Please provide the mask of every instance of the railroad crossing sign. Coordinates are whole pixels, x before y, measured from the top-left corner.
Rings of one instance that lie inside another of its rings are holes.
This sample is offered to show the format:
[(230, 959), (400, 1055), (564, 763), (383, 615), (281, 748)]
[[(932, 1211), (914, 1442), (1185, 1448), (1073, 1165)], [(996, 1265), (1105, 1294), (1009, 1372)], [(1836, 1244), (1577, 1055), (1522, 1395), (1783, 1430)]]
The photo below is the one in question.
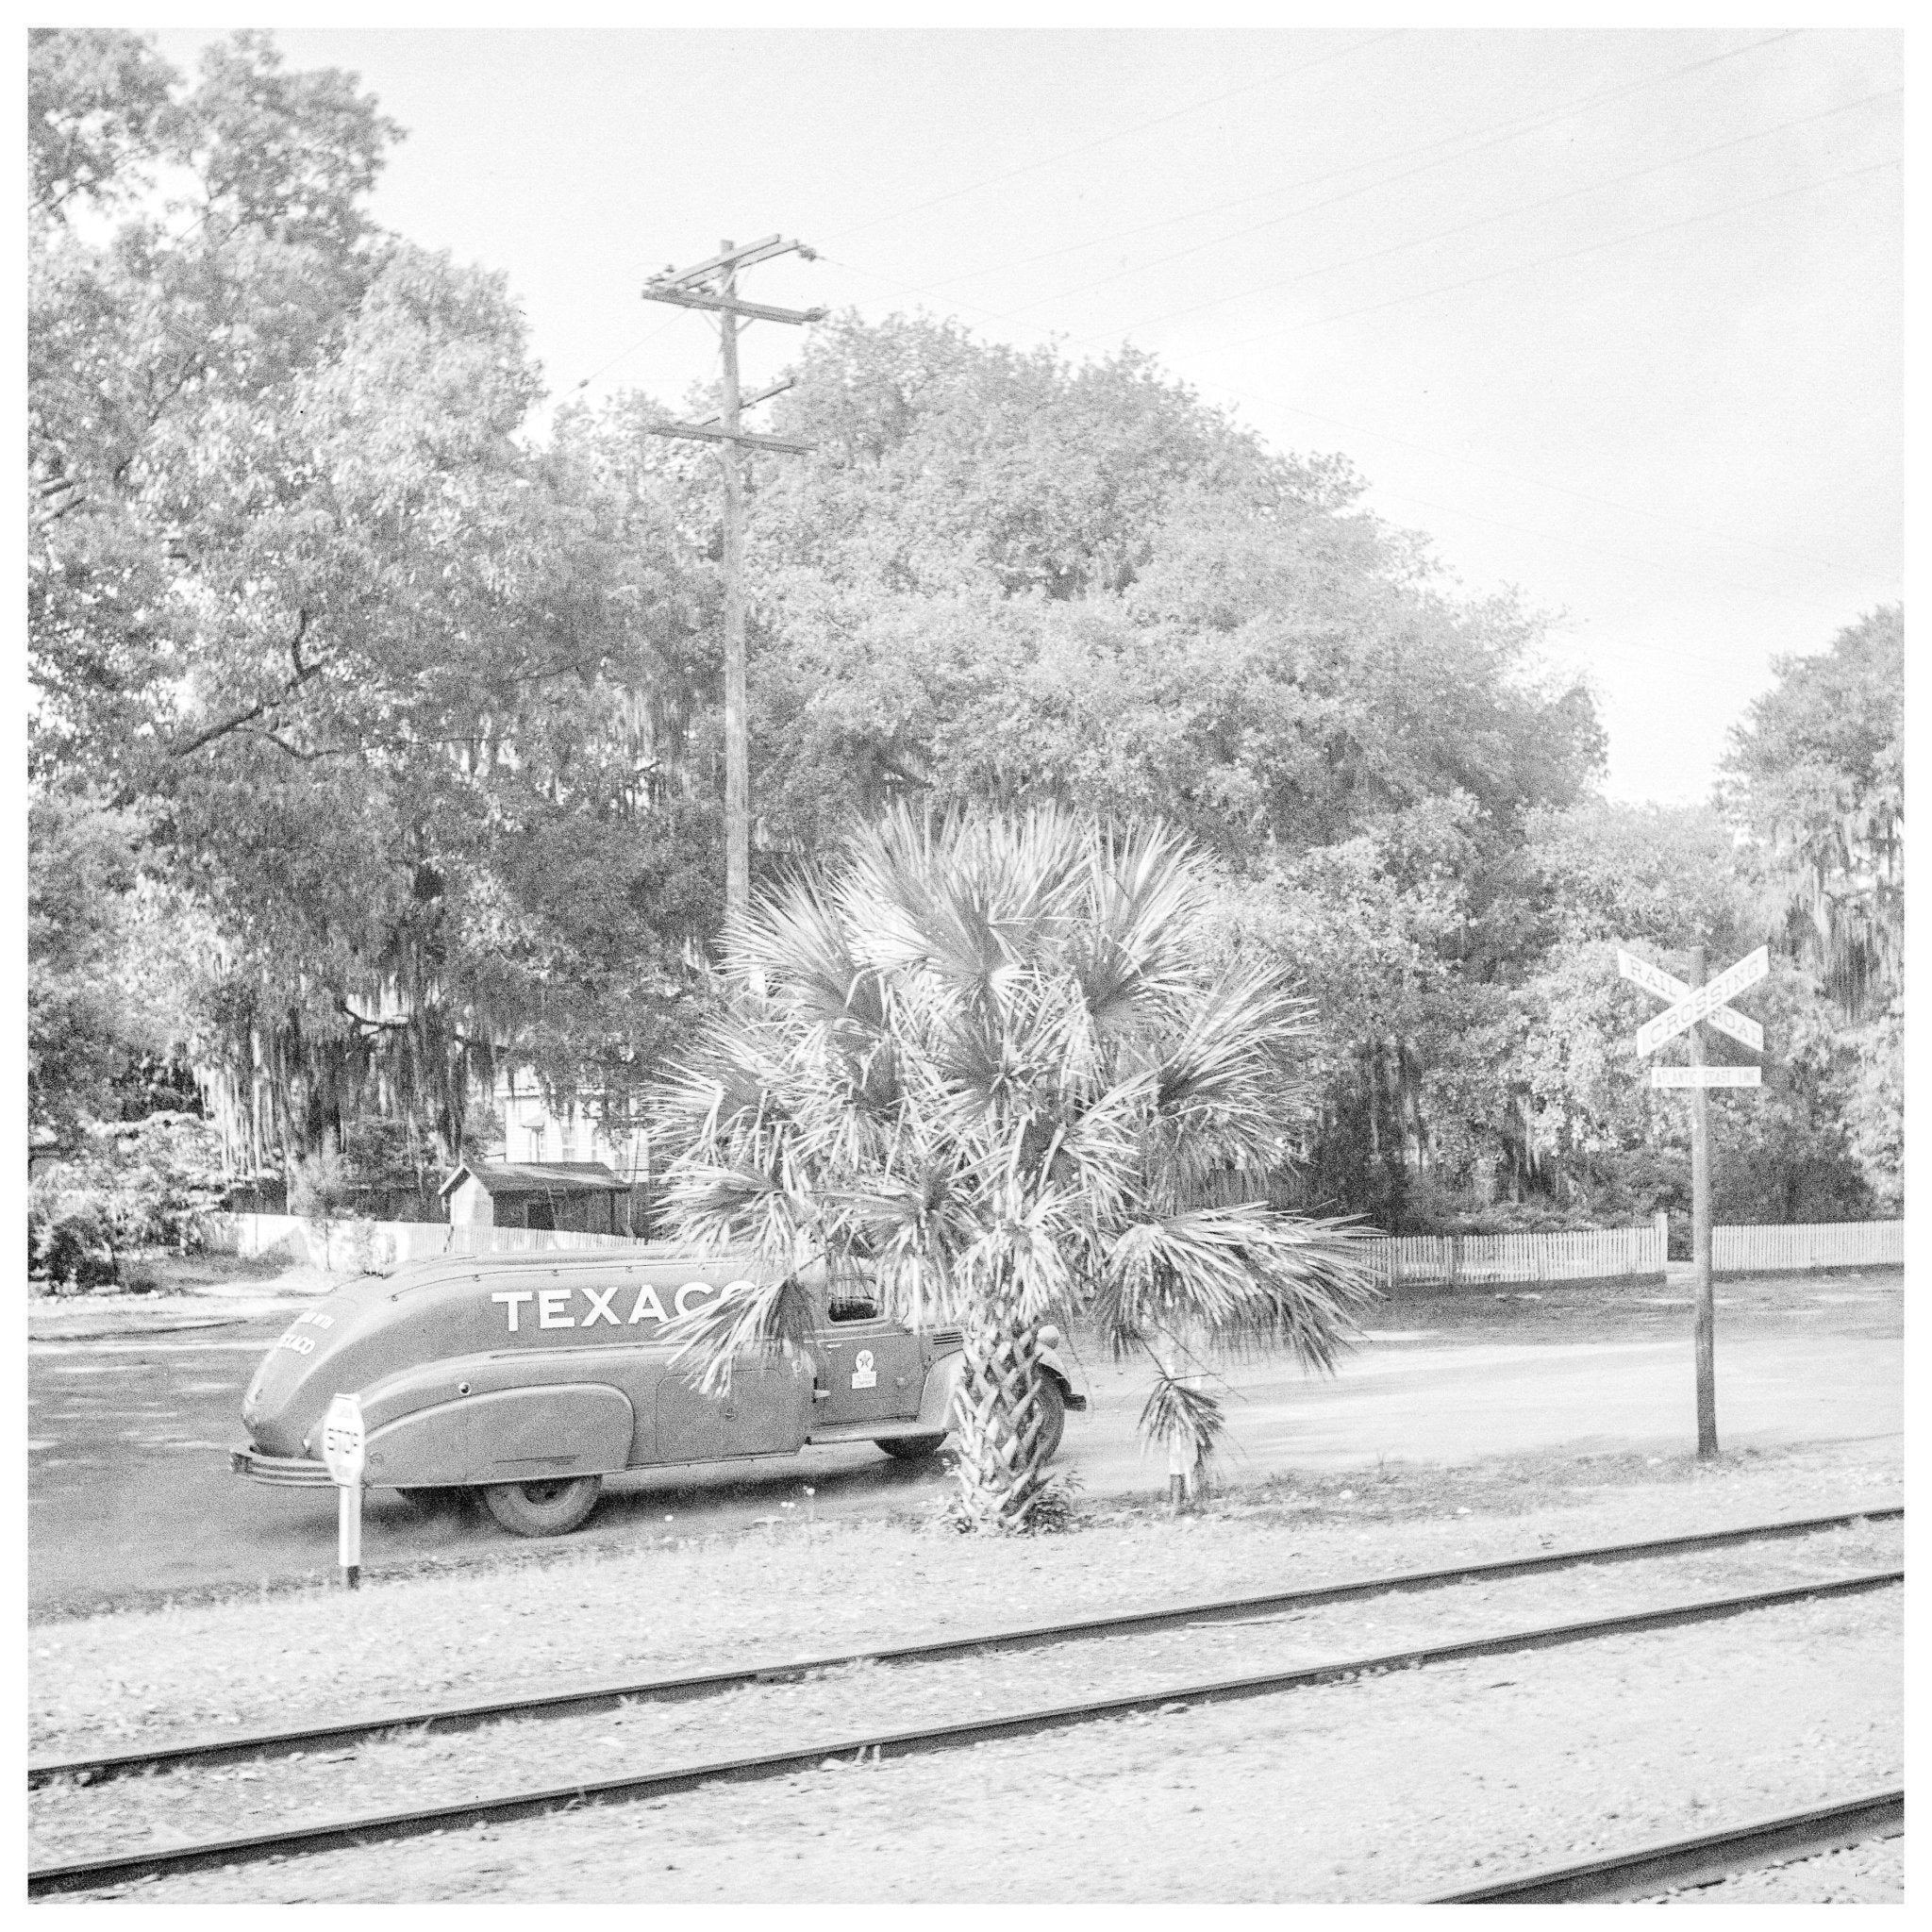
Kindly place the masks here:
[(1759, 1087), (1762, 1075), (1757, 1066), (1716, 1066), (1706, 1064), (1701, 1025), (1708, 1024), (1759, 1053), (1763, 1049), (1762, 1026), (1724, 1004), (1729, 997), (1767, 977), (1769, 970), (1768, 947), (1759, 947), (1714, 979), (1706, 980), (1706, 949), (1701, 943), (1692, 949), (1692, 979), (1684, 982), (1620, 948), (1617, 966), (1621, 974), (1674, 1004), (1663, 1013), (1638, 1028), (1635, 1044), (1643, 1056), (1681, 1032), (1690, 1034), (1690, 1065), (1657, 1065), (1649, 1070), (1653, 1089), (1691, 1089), (1692, 1255), (1695, 1286), (1693, 1325), (1699, 1457), (1707, 1458), (1718, 1454), (1715, 1406), (1710, 1161), (1707, 1089)]
[[(1674, 1004), (1667, 1011), (1640, 1027), (1637, 1036), (1637, 1051), (1643, 1055), (1700, 1020), (1737, 1040), (1755, 1052), (1762, 1052), (1763, 1035), (1760, 1024), (1724, 1004), (1733, 994), (1768, 976), (1768, 947), (1760, 947), (1706, 986), (1698, 989), (1620, 949), (1617, 965), (1621, 974)], [(1756, 1084), (1713, 1081), (1706, 1084)]]
[(1760, 1070), (1757, 1066), (1698, 1065), (1661, 1065), (1651, 1068), (1650, 1085), (1655, 1089), (1714, 1088), (1754, 1088), (1761, 1085)]

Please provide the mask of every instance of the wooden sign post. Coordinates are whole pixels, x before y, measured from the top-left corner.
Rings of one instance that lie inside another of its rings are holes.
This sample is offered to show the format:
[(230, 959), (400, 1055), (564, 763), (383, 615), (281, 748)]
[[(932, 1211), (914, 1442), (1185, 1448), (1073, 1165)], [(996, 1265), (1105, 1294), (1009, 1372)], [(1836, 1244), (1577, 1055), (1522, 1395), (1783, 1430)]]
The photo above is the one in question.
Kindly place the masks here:
[(1637, 1031), (1638, 1054), (1646, 1054), (1680, 1031), (1689, 1034), (1690, 1065), (1652, 1067), (1651, 1085), (1657, 1089), (1689, 1088), (1691, 1097), (1693, 1314), (1698, 1452), (1703, 1460), (1718, 1455), (1714, 1380), (1714, 1311), (1707, 1091), (1712, 1086), (1757, 1087), (1761, 1078), (1758, 1067), (1707, 1066), (1704, 1054), (1703, 1024), (1708, 1024), (1761, 1053), (1762, 1027), (1724, 1004), (1729, 997), (1768, 975), (1768, 948), (1760, 947), (1710, 982), (1706, 981), (1706, 949), (1701, 943), (1692, 949), (1691, 980), (1686, 983), (1620, 950), (1619, 973), (1674, 1004)]

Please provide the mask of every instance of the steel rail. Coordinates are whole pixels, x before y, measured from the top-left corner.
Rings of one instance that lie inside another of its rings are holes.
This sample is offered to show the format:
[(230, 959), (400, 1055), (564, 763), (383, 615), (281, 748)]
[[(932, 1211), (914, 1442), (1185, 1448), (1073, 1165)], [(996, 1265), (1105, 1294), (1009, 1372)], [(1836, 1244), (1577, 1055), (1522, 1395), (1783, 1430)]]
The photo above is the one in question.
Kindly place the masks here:
[(1331, 1604), (1474, 1580), (1499, 1580), (1596, 1562), (1634, 1561), (1903, 1517), (1903, 1505), (1753, 1524), (1637, 1542), (1581, 1547), (1231, 1598), (1089, 1617), (1051, 1624), (986, 1630), (960, 1636), (669, 1676), (632, 1678), (531, 1695), (492, 1698), (348, 1717), (298, 1727), (206, 1737), (123, 1751), (28, 1762), (28, 1789), (62, 1777), (84, 1777), (92, 1782), (187, 1762), (211, 1763), (286, 1753), (367, 1738), (391, 1729), (442, 1730), (467, 1728), (503, 1717), (576, 1716), (633, 1700), (671, 1701), (711, 1694), (749, 1684), (784, 1681), (858, 1663), (898, 1664), (974, 1652), (1011, 1650)]
[(1651, 1897), (1663, 1890), (1709, 1884), (1727, 1876), (1904, 1833), (1905, 1792), (1900, 1788), (1682, 1840), (1660, 1842), (1566, 1866), (1523, 1874), (1425, 1901), (1430, 1904), (1533, 1904), (1624, 1901)]
[(1679, 1627), (1796, 1603), (1868, 1592), (1904, 1582), (1904, 1570), (1888, 1570), (1363, 1657), (1296, 1668), (1156, 1689), (932, 1725), (861, 1732), (748, 1757), (701, 1761), (561, 1786), (500, 1793), (442, 1805), (365, 1814), (166, 1847), (108, 1853), (28, 1869), (28, 1896), (93, 1889), (135, 1878), (415, 1836), (457, 1826), (539, 1815), (562, 1807), (620, 1802), (683, 1791), (714, 1782), (744, 1782), (782, 1776), (834, 1759), (913, 1756), (1063, 1729), (1108, 1719), (1239, 1700), (1437, 1663), (1549, 1648), (1617, 1635)]

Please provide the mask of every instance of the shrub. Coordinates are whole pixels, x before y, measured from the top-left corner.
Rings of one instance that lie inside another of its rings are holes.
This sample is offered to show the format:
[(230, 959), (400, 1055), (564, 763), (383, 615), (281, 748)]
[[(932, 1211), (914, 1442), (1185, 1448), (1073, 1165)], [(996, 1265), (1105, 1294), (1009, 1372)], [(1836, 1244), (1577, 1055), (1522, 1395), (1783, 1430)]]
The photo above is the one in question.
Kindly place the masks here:
[(320, 1153), (295, 1162), (287, 1191), (289, 1213), (326, 1222), (352, 1216), (364, 1191), (341, 1157), (329, 1153)]
[(37, 1201), (29, 1199), (29, 1273), (53, 1282), (84, 1289), (106, 1285), (116, 1279), (119, 1271), (112, 1204), (103, 1196), (85, 1190), (58, 1193), (43, 1188)]
[(118, 1279), (125, 1250), (170, 1245), (185, 1251), (200, 1243), (202, 1215), (219, 1206), (223, 1190), (218, 1135), (208, 1123), (191, 1115), (173, 1113), (90, 1129), (84, 1145), (34, 1183), (29, 1195), (29, 1272), (85, 1287)]

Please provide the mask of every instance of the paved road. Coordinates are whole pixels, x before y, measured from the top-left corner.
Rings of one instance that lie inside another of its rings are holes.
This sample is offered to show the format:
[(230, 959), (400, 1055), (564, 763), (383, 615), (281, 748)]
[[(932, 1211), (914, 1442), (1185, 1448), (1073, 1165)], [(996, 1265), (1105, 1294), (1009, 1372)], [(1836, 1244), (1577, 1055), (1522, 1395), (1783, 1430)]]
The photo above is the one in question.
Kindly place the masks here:
[[(334, 1502), (329, 1492), (273, 1491), (229, 1474), (225, 1450), (242, 1439), (238, 1406), (257, 1361), (288, 1319), (283, 1308), (198, 1329), (29, 1344), (29, 1610), (43, 1615), (135, 1596), (325, 1574), (334, 1565)], [(1520, 1450), (1682, 1450), (1695, 1438), (1688, 1323), (1684, 1332), (1606, 1340), (1511, 1341), (1396, 1330), (1358, 1350), (1333, 1380), (1312, 1380), (1277, 1362), (1238, 1371), (1230, 1411), (1237, 1475), (1359, 1466), (1378, 1458), (1455, 1462)], [(1817, 1323), (1719, 1334), (1719, 1423), (1727, 1449), (1830, 1439), (1895, 1439), (1903, 1428), (1903, 1354), (1892, 1292), (1884, 1321), (1872, 1322), (1864, 1295), (1832, 1297), (1828, 1291), (1804, 1305)], [(830, 1516), (934, 1507), (946, 1484), (935, 1466), (894, 1463), (868, 1445), (841, 1445), (787, 1457), (614, 1478), (597, 1513), (574, 1541), (619, 1545), (647, 1535), (726, 1528), (792, 1506)], [(1164, 1478), (1133, 1436), (1143, 1390), (1138, 1375), (1099, 1363), (1087, 1373), (1092, 1408), (1070, 1418), (1063, 1456), (1090, 1496), (1158, 1490)], [(388, 1491), (372, 1491), (365, 1516), (364, 1565), (540, 1555), (550, 1546), (514, 1543), (475, 1511), (423, 1517)]]

